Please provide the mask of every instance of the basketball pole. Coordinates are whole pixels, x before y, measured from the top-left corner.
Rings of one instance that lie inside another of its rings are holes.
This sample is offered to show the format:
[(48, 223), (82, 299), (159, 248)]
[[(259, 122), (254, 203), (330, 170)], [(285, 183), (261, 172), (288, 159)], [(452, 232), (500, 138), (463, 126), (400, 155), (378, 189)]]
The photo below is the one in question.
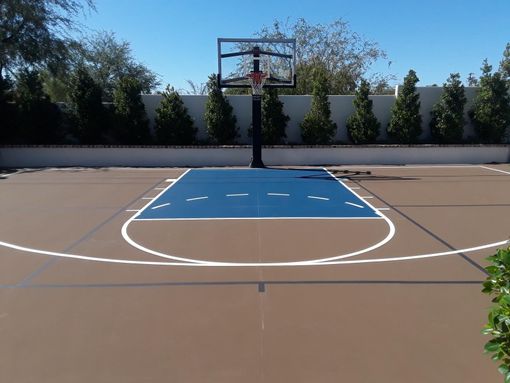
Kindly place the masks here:
[[(262, 160), (262, 140), (261, 127), (262, 123), (261, 118), (261, 105), (262, 95), (252, 93), (252, 128), (253, 132), (252, 141), (252, 160), (250, 164), (250, 168), (266, 168)], [(260, 72), (260, 48), (256, 45), (253, 49), (253, 69), (254, 73)]]

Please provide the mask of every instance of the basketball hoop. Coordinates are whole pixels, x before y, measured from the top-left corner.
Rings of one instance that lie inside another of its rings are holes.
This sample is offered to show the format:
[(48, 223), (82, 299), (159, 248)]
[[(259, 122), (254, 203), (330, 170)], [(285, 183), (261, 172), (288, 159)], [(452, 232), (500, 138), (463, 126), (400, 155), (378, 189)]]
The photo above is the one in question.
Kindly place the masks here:
[(258, 96), (262, 95), (262, 90), (267, 78), (268, 78), (268, 74), (264, 72), (253, 72), (253, 71), (246, 75), (246, 76), (249, 80), (250, 84), (252, 88), (252, 94), (256, 96)]

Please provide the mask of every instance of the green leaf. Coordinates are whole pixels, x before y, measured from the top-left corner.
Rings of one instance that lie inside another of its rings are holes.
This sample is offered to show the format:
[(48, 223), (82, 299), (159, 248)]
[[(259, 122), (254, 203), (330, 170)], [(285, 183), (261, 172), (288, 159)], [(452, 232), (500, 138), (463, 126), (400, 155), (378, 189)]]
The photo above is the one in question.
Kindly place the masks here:
[(498, 370), (501, 374), (506, 375), (510, 372), (510, 367), (504, 364), (501, 364), (498, 369)]
[(508, 371), (505, 376), (505, 378), (504, 382), (506, 383), (510, 383), (510, 374)]
[(500, 345), (498, 341), (495, 340), (491, 340), (485, 344), (484, 348), (485, 352), (490, 353), (496, 352), (500, 349)]

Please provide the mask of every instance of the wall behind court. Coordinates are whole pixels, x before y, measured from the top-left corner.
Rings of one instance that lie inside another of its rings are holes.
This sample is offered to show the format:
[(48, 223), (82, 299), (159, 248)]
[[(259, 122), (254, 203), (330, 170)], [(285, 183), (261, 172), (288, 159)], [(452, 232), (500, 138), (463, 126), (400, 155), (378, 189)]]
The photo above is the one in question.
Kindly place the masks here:
[[(310, 109), (312, 97), (308, 95), (286, 96), (279, 96), (284, 105), (284, 111), (290, 118), (287, 128), (287, 142), (291, 144), (302, 144), (301, 135), (299, 124), (303, 121), (305, 115)], [(354, 95), (334, 95), (329, 97), (333, 121), (337, 124), (338, 128), (334, 139), (334, 143), (349, 143), (346, 125), (347, 118), (354, 112)], [(240, 134), (238, 144), (249, 144), (251, 140), (248, 135), (248, 130), (251, 124), (251, 96), (227, 96), (237, 118)], [(430, 112), (433, 106), (439, 99), (443, 91), (443, 87), (419, 87), (416, 91), (420, 94), (421, 106), (420, 112), (423, 119), (423, 132), (420, 139), (426, 142), (431, 138), (429, 125), (430, 119)], [(198, 129), (198, 139), (202, 141), (208, 140), (204, 118), (207, 96), (191, 95), (181, 95), (182, 99)], [(373, 101), (373, 110), (381, 125), (378, 141), (383, 143), (387, 138), (386, 131), (391, 115), (391, 109), (396, 100), (396, 95), (376, 95), (370, 97)], [(474, 137), (474, 129), (468, 117), (467, 112), (471, 107), (478, 88), (474, 87), (466, 87), (465, 90), (468, 101), (465, 108), (465, 114), (466, 124), (464, 128), (464, 138)], [(162, 99), (162, 95), (143, 95), (142, 98), (145, 104), (147, 112), (152, 125), (156, 114), (156, 109)], [(400, 91), (398, 86), (395, 94)]]

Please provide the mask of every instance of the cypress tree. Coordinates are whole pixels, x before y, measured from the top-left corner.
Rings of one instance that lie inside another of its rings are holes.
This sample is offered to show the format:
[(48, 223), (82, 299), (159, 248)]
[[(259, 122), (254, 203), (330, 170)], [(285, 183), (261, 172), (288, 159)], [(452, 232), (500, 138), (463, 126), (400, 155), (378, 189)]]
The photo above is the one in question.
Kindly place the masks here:
[(15, 95), (15, 99), (18, 110), (18, 115), (17, 122), (18, 128), (17, 134), (20, 142), (28, 144), (53, 144), (60, 143), (61, 139), (61, 128), (62, 118), (60, 110), (57, 105), (52, 103), (49, 97), (43, 90), (43, 85), (39, 72), (34, 70), (23, 70), (18, 73)]
[(187, 109), (184, 105), (182, 99), (178, 93), (173, 87), (168, 86), (163, 93), (163, 98), (159, 106), (156, 110), (155, 125), (155, 131), (158, 144), (173, 145), (189, 145), (194, 143), (196, 139), (197, 128), (195, 127), (192, 119), (188, 113)]
[(464, 108), (467, 100), (465, 94), (464, 88), (459, 73), (452, 73), (443, 86), (444, 91), (441, 96), (439, 101), (434, 105), (431, 111), (431, 117), (430, 125), (432, 137), (437, 141), (443, 143), (457, 143), (462, 140), (465, 122), (464, 117)]
[(70, 116), (71, 130), (81, 144), (98, 144), (104, 141), (103, 135), (106, 128), (106, 112), (102, 102), (102, 90), (99, 85), (95, 82), (85, 68), (80, 67), (72, 74), (70, 82)]
[(355, 111), (348, 119), (346, 124), (349, 135), (352, 141), (357, 144), (370, 143), (374, 143), (379, 134), (380, 124), (375, 116), (373, 112), (373, 101), (369, 99), (370, 86), (369, 82), (362, 78), (360, 85), (356, 91), (354, 102)]
[(419, 112), (420, 106), (419, 94), (416, 91), (416, 84), (419, 80), (414, 70), (410, 70), (404, 80), (402, 91), (400, 92), (392, 109), (392, 113), (387, 130), (388, 136), (400, 143), (412, 143), (417, 141), (422, 131), (421, 125), (422, 118)]
[(480, 79), (480, 88), (474, 102), (473, 107), (470, 111), (469, 115), (475, 127), (475, 130), (480, 140), (486, 143), (500, 143), (505, 136), (506, 131), (510, 124), (510, 100), (508, 84), (499, 72), (492, 73), (492, 67), (485, 59), (482, 69), (482, 75)]
[(318, 65), (314, 70), (313, 83), (312, 105), (310, 110), (305, 116), (303, 121), (300, 125), (301, 129), (301, 134), (303, 142), (307, 144), (331, 144), (337, 129), (337, 125), (331, 119), (331, 111), (328, 97), (329, 91), (326, 69)]
[(268, 88), (264, 90), (264, 94), (262, 100), (262, 139), (264, 144), (282, 144), (286, 137), (286, 127), (290, 117), (283, 113), (283, 104), (278, 97), (278, 91), (274, 88)]
[(144, 104), (141, 97), (142, 87), (140, 83), (136, 78), (130, 77), (123, 77), (118, 81), (114, 90), (113, 98), (113, 102), (115, 118), (115, 135), (119, 143), (123, 144), (138, 145), (150, 144), (151, 138), (149, 127), (149, 121), (146, 113)]
[(221, 90), (218, 85), (217, 75), (215, 74), (210, 75), (207, 83), (208, 97), (205, 108), (206, 109), (204, 118), (207, 126), (207, 132), (211, 141), (218, 144), (234, 144), (238, 135), (237, 119), (233, 113), (233, 109)]

